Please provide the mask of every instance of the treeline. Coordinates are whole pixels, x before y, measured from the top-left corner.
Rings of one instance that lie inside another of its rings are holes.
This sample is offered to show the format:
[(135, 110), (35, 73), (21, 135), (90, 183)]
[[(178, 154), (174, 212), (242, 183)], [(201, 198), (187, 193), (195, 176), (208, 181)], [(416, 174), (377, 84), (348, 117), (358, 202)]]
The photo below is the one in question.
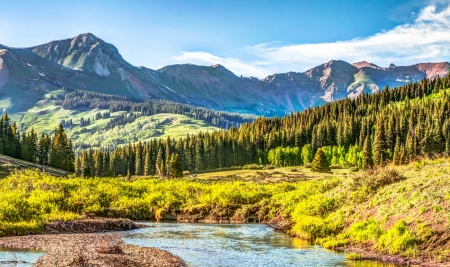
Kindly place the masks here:
[(61, 124), (57, 128), (52, 138), (49, 135), (42, 133), (39, 139), (33, 128), (28, 134), (26, 131), (20, 134), (16, 123), (11, 121), (7, 113), (5, 113), (1, 116), (0, 123), (0, 154), (6, 155), (12, 157), (39, 164), (53, 167), (69, 171), (74, 171), (74, 166), (75, 154), (73, 150), (72, 143), (68, 138)]
[(94, 109), (108, 109), (110, 113), (121, 111), (125, 111), (129, 114), (114, 117), (108, 124), (105, 129), (110, 129), (116, 126), (132, 122), (136, 119), (142, 116), (149, 116), (162, 113), (182, 114), (196, 119), (205, 121), (224, 129), (228, 129), (233, 126), (238, 127), (243, 123), (252, 122), (256, 117), (252, 115), (244, 115), (236, 113), (223, 112), (195, 106), (159, 99), (151, 99), (144, 101), (118, 96), (97, 93), (79, 90), (76, 90), (66, 95), (65, 100), (56, 100), (55, 105), (61, 106), (65, 109), (71, 109), (83, 107)]
[[(229, 130), (222, 130), (192, 135), (176, 140), (171, 139), (154, 141), (147, 144), (135, 145), (119, 148), (112, 152), (101, 152), (110, 158), (109, 168), (113, 174), (124, 175), (128, 173), (152, 175), (157, 174), (159, 169), (166, 168), (172, 154), (178, 154), (184, 170), (198, 170), (213, 169), (257, 163), (267, 164), (270, 151), (279, 147), (299, 148), (296, 153), (306, 146), (310, 148), (308, 159), (320, 148), (327, 147), (323, 149), (332, 162), (349, 166), (359, 166), (363, 168), (369, 168), (391, 161), (397, 164), (403, 164), (421, 157), (450, 152), (450, 91), (444, 89), (450, 88), (450, 78), (447, 76), (442, 78), (426, 79), (390, 90), (386, 88), (380, 92), (372, 95), (365, 94), (355, 99), (345, 99), (279, 118), (269, 118), (261, 117), (250, 123), (244, 123), (239, 128), (233, 127)], [(305, 163), (300, 156), (292, 164)]]

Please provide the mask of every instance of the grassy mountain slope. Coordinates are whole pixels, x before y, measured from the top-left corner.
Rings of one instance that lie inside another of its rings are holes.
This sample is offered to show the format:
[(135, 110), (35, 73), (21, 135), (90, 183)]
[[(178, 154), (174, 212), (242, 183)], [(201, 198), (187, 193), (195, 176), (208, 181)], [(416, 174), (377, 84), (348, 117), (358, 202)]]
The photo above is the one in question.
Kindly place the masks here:
[[(218, 127), (201, 120), (197, 120), (187, 116), (178, 114), (159, 114), (140, 117), (133, 122), (105, 130), (106, 125), (115, 117), (121, 115), (127, 115), (128, 113), (124, 111), (113, 112), (109, 118), (94, 120), (96, 113), (107, 113), (108, 109), (97, 109), (79, 108), (71, 110), (66, 110), (60, 106), (55, 106), (55, 101), (64, 97), (67, 92), (62, 90), (58, 90), (46, 95), (44, 100), (39, 101), (37, 105), (25, 112), (16, 113), (11, 116), (12, 120), (19, 122), (22, 129), (31, 129), (32, 127), (39, 133), (44, 132), (51, 133), (59, 124), (63, 120), (72, 120), (73, 125), (66, 128), (67, 136), (71, 138), (77, 151), (88, 145), (94, 148), (105, 147), (113, 147), (124, 144), (148, 141), (152, 138), (164, 138), (168, 136), (173, 138), (184, 137), (188, 134), (195, 134), (201, 131), (205, 132), (219, 129)], [(89, 126), (80, 127), (80, 122), (81, 118), (93, 120)]]
[(200, 132), (213, 131), (219, 128), (200, 120), (196, 120), (188, 116), (177, 114), (158, 114), (156, 115), (140, 117), (133, 122), (106, 130), (102, 130), (102, 126), (105, 126), (107, 122), (106, 120), (95, 121), (92, 125), (82, 128), (77, 126), (68, 130), (68, 136), (73, 140), (76, 147), (83, 145), (89, 145), (92, 147), (111, 147), (131, 143), (135, 143), (139, 141), (143, 142), (147, 142), (153, 138), (165, 138), (169, 136), (172, 138), (184, 137), (188, 134), (196, 134)]
[(154, 98), (171, 100), (221, 110), (272, 116), (302, 110), (348, 96), (355, 96), (363, 92), (374, 92), (388, 84), (392, 87), (419, 80), (425, 77), (431, 78), (446, 75), (450, 68), (450, 63), (422, 63), (410, 66), (398, 67), (392, 64), (386, 69), (367, 62), (360, 62), (353, 64), (338, 60), (333, 60), (303, 72), (293, 72), (273, 74), (263, 79), (240, 77), (218, 64), (211, 66), (199, 66), (188, 64), (166, 66), (158, 70), (133, 66), (123, 59), (116, 47), (89, 33), (70, 38), (28, 48), (11, 48), (0, 45), (0, 108), (5, 109), (10, 113), (25, 111), (31, 108), (48, 93), (62, 88), (87, 90), (97, 92), (132, 97), (140, 99)]

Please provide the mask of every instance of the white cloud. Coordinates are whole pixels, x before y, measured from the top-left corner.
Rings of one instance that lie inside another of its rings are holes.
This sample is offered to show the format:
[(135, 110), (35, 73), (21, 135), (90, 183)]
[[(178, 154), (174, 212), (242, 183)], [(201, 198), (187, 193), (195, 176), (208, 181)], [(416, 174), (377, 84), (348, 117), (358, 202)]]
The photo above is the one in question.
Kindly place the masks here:
[(238, 75), (263, 77), (275, 72), (302, 71), (333, 59), (340, 59), (351, 63), (364, 60), (383, 66), (393, 63), (397, 65), (406, 65), (421, 62), (437, 62), (450, 60), (450, 5), (447, 0), (443, 6), (443, 1), (435, 1), (420, 11), (413, 22), (401, 25), (387, 31), (383, 31), (372, 36), (337, 42), (310, 44), (293, 44), (281, 45), (277, 42), (262, 44), (246, 48), (248, 55), (256, 59), (251, 61), (247, 61), (236, 58), (219, 57), (206, 52), (182, 52), (175, 60), (197, 64), (213, 64), (220, 63)]
[(225, 58), (217, 56), (207, 52), (183, 52), (179, 55), (172, 58), (180, 62), (187, 63), (202, 65), (209, 65), (220, 64), (224, 66), (233, 72), (238, 75), (261, 77), (266, 76), (268, 72), (268, 68), (265, 66), (269, 63), (261, 62), (244, 62), (237, 58), (230, 58), (232, 57)]

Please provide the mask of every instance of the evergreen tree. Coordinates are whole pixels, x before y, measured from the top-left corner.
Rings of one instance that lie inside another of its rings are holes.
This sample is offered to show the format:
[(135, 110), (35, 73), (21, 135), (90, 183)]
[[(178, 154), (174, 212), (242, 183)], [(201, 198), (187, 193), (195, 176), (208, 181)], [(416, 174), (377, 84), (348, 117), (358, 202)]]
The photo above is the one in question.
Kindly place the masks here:
[(311, 171), (316, 172), (329, 172), (331, 171), (330, 164), (323, 150), (320, 148), (317, 152), (312, 162)]
[(366, 136), (364, 143), (363, 149), (362, 168), (364, 169), (368, 169), (373, 167), (372, 150), (372, 148), (369, 136)]
[(43, 165), (48, 165), (49, 163), (49, 155), (51, 147), (51, 138), (47, 135), (43, 133), (42, 134), (38, 142), (37, 149), (37, 160), (38, 164)]
[(172, 154), (170, 161), (170, 177), (173, 178), (182, 178), (183, 176), (183, 171), (181, 162), (178, 154)]
[(74, 170), (74, 163), (73, 159), (74, 155), (73, 149), (67, 138), (65, 131), (61, 122), (58, 127), (55, 131), (51, 146), (50, 157), (49, 162), (49, 166), (66, 170), (70, 171)]
[(373, 149), (373, 163), (376, 165), (381, 165), (385, 159), (384, 152), (386, 145), (385, 137), (384, 124), (381, 118), (382, 117), (378, 118), (377, 123), (374, 140)]

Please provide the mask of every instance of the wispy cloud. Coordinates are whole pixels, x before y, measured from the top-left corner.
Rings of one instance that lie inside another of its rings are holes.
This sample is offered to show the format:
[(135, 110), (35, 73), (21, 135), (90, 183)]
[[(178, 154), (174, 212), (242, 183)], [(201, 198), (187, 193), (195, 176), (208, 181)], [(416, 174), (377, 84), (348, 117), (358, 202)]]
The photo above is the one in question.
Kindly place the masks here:
[(412, 22), (398, 26), (392, 29), (378, 33), (372, 36), (328, 43), (304, 44), (292, 44), (282, 45), (278, 42), (262, 44), (246, 48), (248, 56), (255, 60), (249, 61), (244, 59), (221, 57), (213, 55), (207, 52), (183, 52), (174, 59), (183, 62), (208, 65), (219, 63), (239, 75), (263, 77), (275, 72), (302, 71), (333, 59), (339, 59), (351, 62), (355, 62), (365, 60), (384, 67), (392, 63), (399, 65), (415, 64), (419, 62), (450, 61), (450, 2), (446, 1), (434, 1), (420, 11)]

